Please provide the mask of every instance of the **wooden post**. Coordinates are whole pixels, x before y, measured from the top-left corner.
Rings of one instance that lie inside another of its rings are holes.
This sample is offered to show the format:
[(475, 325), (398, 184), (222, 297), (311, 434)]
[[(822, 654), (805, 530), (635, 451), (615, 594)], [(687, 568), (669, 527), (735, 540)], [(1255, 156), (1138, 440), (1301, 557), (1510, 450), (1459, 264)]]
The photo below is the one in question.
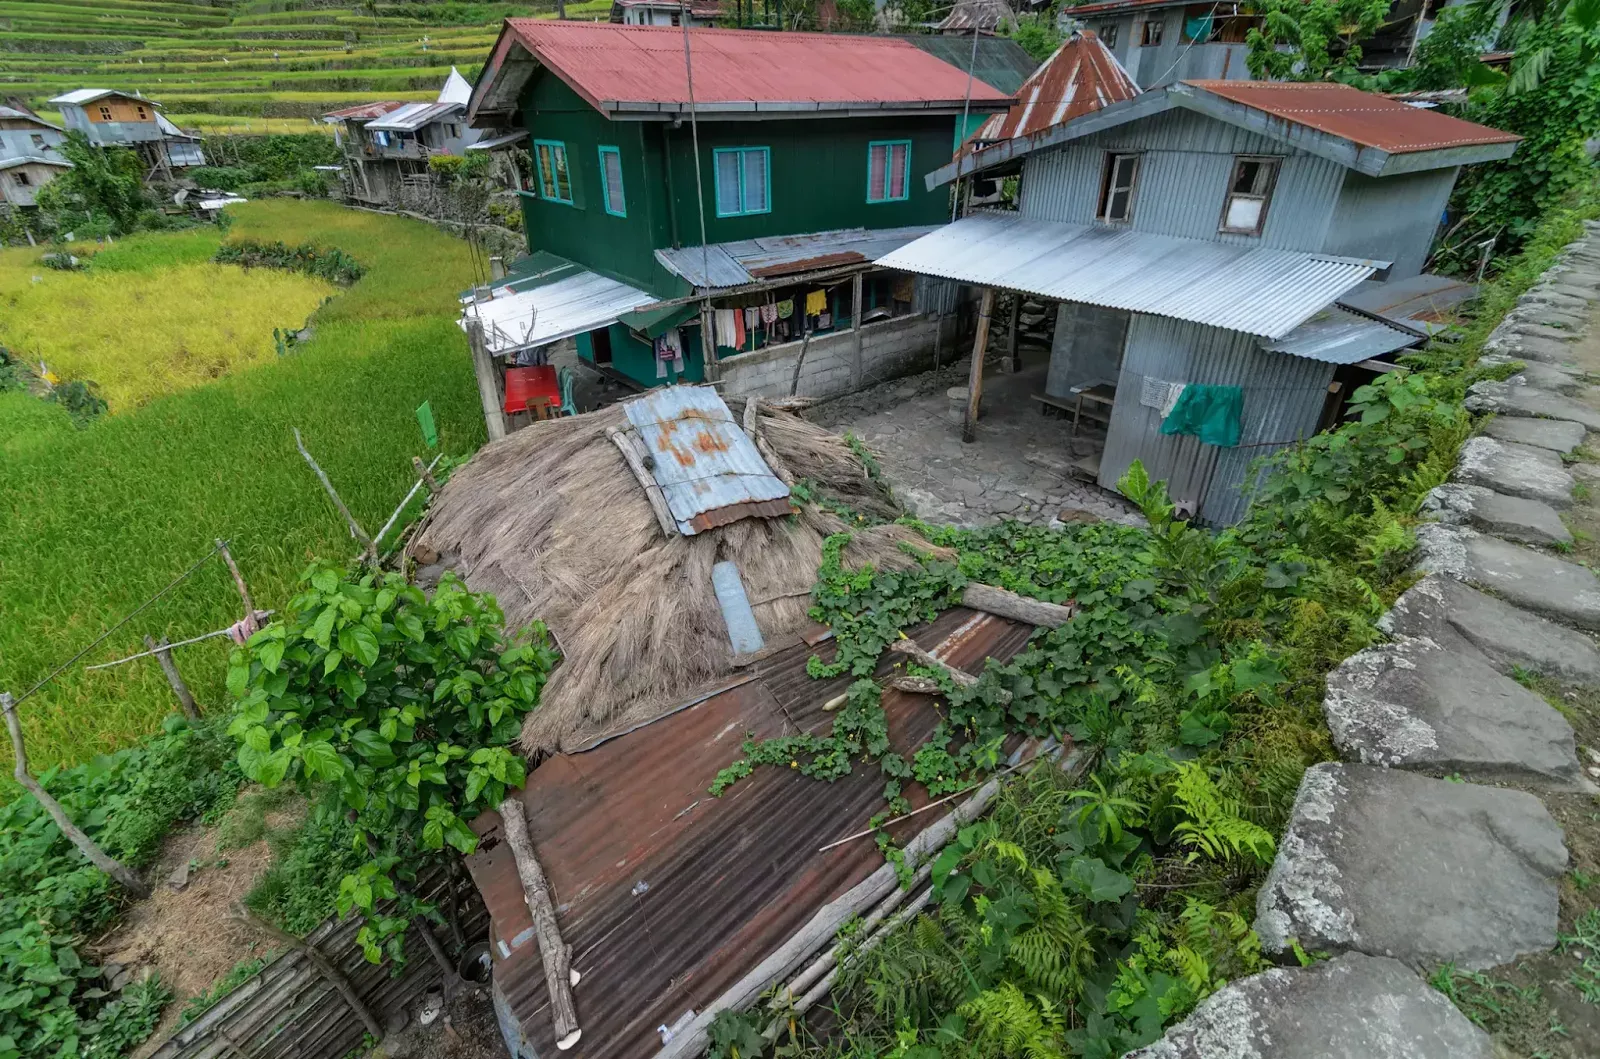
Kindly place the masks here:
[(336, 507), (346, 521), (352, 537), (362, 544), (367, 552), (373, 550), (373, 542), (371, 538), (353, 517), (335, 489), (328, 477), (304, 446), (301, 436), (297, 428), (292, 428), (298, 449), (315, 473)]
[(1022, 370), (1019, 346), (1020, 310), (1023, 298), (1021, 294), (1013, 292), (1008, 323), (1007, 356), (1001, 361), (1008, 373), (1016, 373)]
[(854, 311), (854, 322), (852, 380), (852, 390), (861, 390), (863, 383), (863, 333), (862, 329), (863, 301), (863, 278), (861, 272), (856, 272), (852, 278), (852, 295)]
[(18, 783), (32, 794), (50, 816), (64, 836), (97, 868), (113, 878), (133, 897), (140, 899), (150, 896), (151, 890), (133, 871), (108, 855), (74, 823), (59, 803), (47, 792), (29, 772), (23, 736), (12, 696), (8, 693), (0, 693), (0, 711), (4, 714), (15, 757), (14, 775)]
[(498, 806), (506, 840), (512, 851), (524, 892), (525, 900), (533, 919), (550, 1000), (558, 1050), (565, 1051), (578, 1043), (581, 1033), (571, 991), (570, 949), (561, 938), (547, 880), (537, 859), (527, 827), (523, 805), (514, 793)]
[(431, 493), (437, 493), (441, 486), (428, 467), (421, 461), (420, 457), (413, 456), (412, 460), (415, 473), (427, 486)]
[(713, 311), (708, 300), (702, 307), (700, 317), (701, 338), (704, 370), (704, 376), (707, 381), (715, 381), (720, 378), (720, 366), (717, 355), (713, 323)]
[(796, 396), (799, 379), (806, 354), (813, 332), (809, 330), (805, 330), (804, 317), (799, 314), (797, 305), (796, 318), (800, 319), (804, 333), (801, 347), (797, 355), (793, 372), (792, 371), (790, 397)]
[(977, 421), (981, 396), (983, 365), (987, 349), (990, 322), (995, 296), (994, 288), (985, 286), (981, 300), (969, 374), (968, 404), (962, 430), (961, 440), (966, 443), (975, 442)]
[(481, 401), (485, 418), (488, 441), (493, 442), (503, 439), (508, 432), (503, 406), (499, 374), (487, 349), (481, 321), (474, 313), (466, 316), (466, 330)]
[(159, 643), (146, 634), (143, 638), (147, 649), (153, 653), (167, 678), (186, 716), (193, 720), (200, 719), (200, 713), (195, 700), (178, 670), (170, 652), (168, 642), (164, 636)]
[(234, 581), (243, 602), (244, 612), (247, 617), (254, 614), (254, 608), (245, 582), (238, 566), (232, 556), (226, 541), (218, 539), (215, 543)]
[(385, 1034), (382, 1026), (354, 989), (349, 980), (318, 950), (310, 943), (264, 920), (240, 903), (233, 907), (233, 916), (254, 929), (269, 936), (277, 943), (301, 952), (321, 976), (337, 990), (375, 1039), (382, 1040)]

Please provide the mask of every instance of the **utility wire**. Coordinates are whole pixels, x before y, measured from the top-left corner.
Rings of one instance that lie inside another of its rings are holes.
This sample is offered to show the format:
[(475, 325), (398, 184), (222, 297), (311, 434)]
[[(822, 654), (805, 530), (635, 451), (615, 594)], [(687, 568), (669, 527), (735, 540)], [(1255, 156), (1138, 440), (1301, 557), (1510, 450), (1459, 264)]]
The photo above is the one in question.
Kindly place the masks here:
[(19, 705), (40, 690), (102, 643), (118, 630), (199, 570), (201, 566), (218, 554), (226, 542), (220, 540), (211, 550), (187, 570), (104, 632), (92, 642), (54, 670), (15, 700), (14, 705)]

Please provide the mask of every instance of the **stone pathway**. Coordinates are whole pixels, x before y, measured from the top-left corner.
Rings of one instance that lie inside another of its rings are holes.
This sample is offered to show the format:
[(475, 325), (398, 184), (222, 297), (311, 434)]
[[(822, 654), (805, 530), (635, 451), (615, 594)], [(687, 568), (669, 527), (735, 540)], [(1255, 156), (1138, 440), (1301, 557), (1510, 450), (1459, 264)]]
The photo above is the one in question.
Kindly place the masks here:
[(983, 411), (974, 443), (960, 441), (960, 423), (951, 418), (948, 388), (965, 385), (968, 359), (955, 366), (888, 383), (808, 410), (807, 418), (838, 431), (855, 433), (879, 459), (899, 498), (918, 515), (931, 521), (969, 527), (991, 525), (1007, 518), (1042, 526), (1066, 512), (1073, 517), (1141, 524), (1142, 520), (1124, 500), (1075, 475), (1072, 465), (1077, 459), (1096, 456), (1104, 445), (1104, 431), (1085, 420), (1079, 437), (1072, 437), (1069, 418), (1044, 415), (1030, 395), (1043, 392), (1046, 361), (1015, 374), (1001, 374), (992, 365), (985, 376)]
[[(1231, 984), (1137, 1057), (1141, 1059), (1261, 1059), (1300, 1056), (1427, 1059), (1498, 1055), (1491, 1039), (1419, 979), (1444, 964), (1511, 975), (1539, 987), (1536, 999), (1571, 1022), (1553, 1033), (1581, 1056), (1600, 1054), (1600, 1009), (1572, 988), (1571, 958), (1557, 968), (1550, 953), (1564, 922), (1563, 885), (1575, 841), (1593, 867), (1600, 750), (1600, 733), (1590, 712), (1552, 706), (1600, 694), (1600, 582), (1583, 560), (1600, 561), (1594, 530), (1600, 528), (1599, 469), (1573, 460), (1589, 430), (1600, 430), (1600, 390), (1589, 383), (1600, 370), (1600, 335), (1589, 334), (1600, 292), (1600, 225), (1590, 223), (1585, 238), (1571, 246), (1489, 337), (1483, 364), (1523, 360), (1526, 369), (1506, 381), (1474, 384), (1467, 408), (1499, 414), (1464, 446), (1452, 481), (1432, 491), (1424, 506), (1437, 521), (1418, 528), (1420, 580), (1379, 623), (1392, 640), (1354, 655), (1329, 675), (1324, 709), (1341, 762), (1314, 766), (1302, 781), (1276, 861), (1258, 895), (1256, 927), (1265, 951), (1287, 958), (1295, 945), (1338, 957), (1306, 968), (1271, 971)], [(1542, 694), (1551, 684), (1572, 689), (1554, 701)]]

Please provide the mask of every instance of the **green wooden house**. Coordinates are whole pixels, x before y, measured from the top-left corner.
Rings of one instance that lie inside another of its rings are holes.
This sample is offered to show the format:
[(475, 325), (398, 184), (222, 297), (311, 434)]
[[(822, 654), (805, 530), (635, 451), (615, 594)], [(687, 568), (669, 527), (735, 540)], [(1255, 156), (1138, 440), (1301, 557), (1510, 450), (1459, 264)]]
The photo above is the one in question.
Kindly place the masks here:
[(644, 385), (719, 376), (727, 393), (789, 391), (792, 361), (810, 334), (801, 393), (838, 393), (914, 359), (914, 346), (931, 348), (948, 312), (944, 287), (874, 268), (875, 259), (950, 219), (949, 190), (928, 188), (923, 175), (948, 162), (958, 123), (1008, 107), (1010, 96), (930, 53), (898, 38), (509, 19), (475, 87), (468, 115), (473, 124), (527, 132), (535, 186), (521, 195), (530, 256), (489, 303), (478, 306), (495, 352), (515, 360), (553, 341), (576, 336), (580, 355)]

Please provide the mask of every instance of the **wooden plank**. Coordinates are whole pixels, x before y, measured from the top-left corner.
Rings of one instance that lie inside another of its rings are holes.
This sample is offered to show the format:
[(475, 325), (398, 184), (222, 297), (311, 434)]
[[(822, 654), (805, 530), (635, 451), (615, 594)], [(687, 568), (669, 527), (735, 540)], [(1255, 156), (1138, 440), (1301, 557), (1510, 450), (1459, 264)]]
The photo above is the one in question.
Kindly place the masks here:
[(995, 298), (995, 288), (985, 287), (982, 295), (969, 374), (968, 403), (962, 430), (961, 440), (967, 444), (976, 440), (976, 425), (981, 397), (983, 364), (987, 349), (990, 322)]

